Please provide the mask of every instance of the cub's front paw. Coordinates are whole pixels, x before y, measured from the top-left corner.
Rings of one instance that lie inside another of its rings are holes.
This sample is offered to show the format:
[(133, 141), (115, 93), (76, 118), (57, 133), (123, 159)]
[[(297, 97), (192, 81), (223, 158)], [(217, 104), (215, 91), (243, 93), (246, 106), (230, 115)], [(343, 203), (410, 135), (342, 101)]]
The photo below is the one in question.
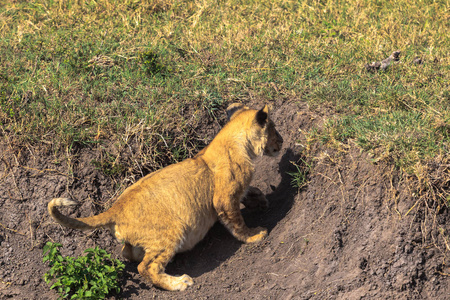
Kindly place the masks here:
[(260, 209), (261, 210), (267, 210), (269, 206), (269, 203), (264, 194), (258, 188), (254, 187), (249, 187), (246, 194), (242, 200), (241, 201), (241, 202), (247, 209), (252, 210)]
[(250, 230), (252, 234), (246, 239), (246, 243), (253, 243), (258, 242), (264, 239), (267, 235), (268, 234), (267, 229), (266, 229), (262, 227), (251, 228)]
[(177, 291), (182, 291), (186, 290), (187, 287), (192, 286), (194, 282), (192, 278), (189, 276), (185, 274), (184, 275), (177, 277), (173, 277), (172, 287), (172, 290)]

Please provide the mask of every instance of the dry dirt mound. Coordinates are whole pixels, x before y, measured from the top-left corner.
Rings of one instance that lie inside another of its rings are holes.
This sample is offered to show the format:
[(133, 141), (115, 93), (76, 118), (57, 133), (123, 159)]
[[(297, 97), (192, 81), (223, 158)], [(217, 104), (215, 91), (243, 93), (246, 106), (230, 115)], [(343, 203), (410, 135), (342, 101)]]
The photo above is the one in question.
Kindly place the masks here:
[[(251, 212), (244, 210), (244, 217), (249, 226), (261, 225), (270, 228), (270, 234), (264, 242), (254, 245), (243, 245), (235, 239), (220, 225), (216, 224), (205, 239), (190, 252), (177, 255), (166, 271), (172, 274), (189, 274), (195, 281), (194, 286), (183, 292), (166, 292), (144, 283), (137, 272), (137, 264), (127, 263), (123, 284), (123, 293), (110, 298), (147, 299), (153, 297), (163, 299), (445, 299), (450, 293), (450, 271), (443, 251), (433, 245), (433, 232), (427, 231), (433, 222), (448, 234), (450, 228), (447, 211), (442, 211), (434, 220), (420, 207), (404, 215), (415, 203), (411, 193), (389, 168), (372, 164), (366, 155), (353, 148), (336, 156), (326, 149), (315, 148), (309, 182), (300, 192), (291, 186), (291, 176), (285, 173), (295, 171), (291, 162), (299, 161), (301, 150), (297, 143), (302, 139), (299, 129), (307, 130), (321, 119), (302, 104), (287, 101), (277, 105), (273, 118), (285, 140), (283, 155), (277, 159), (263, 158), (257, 162), (257, 172), (253, 184), (266, 193), (271, 205), (267, 212)], [(68, 212), (73, 216), (85, 216), (98, 213), (113, 196), (115, 182), (97, 170), (90, 162), (96, 159), (96, 153), (82, 148), (70, 161), (64, 160), (59, 161), (44, 149), (24, 149), (12, 151), (4, 145), (0, 165), (0, 299), (53, 299), (58, 297), (41, 278), (48, 268), (42, 262), (42, 247), (48, 240), (63, 243), (63, 255), (80, 255), (86, 248), (97, 245), (119, 256), (120, 246), (107, 231), (98, 230), (88, 234), (60, 227), (50, 219), (46, 211), (46, 204), (51, 198), (67, 196), (84, 203)]]

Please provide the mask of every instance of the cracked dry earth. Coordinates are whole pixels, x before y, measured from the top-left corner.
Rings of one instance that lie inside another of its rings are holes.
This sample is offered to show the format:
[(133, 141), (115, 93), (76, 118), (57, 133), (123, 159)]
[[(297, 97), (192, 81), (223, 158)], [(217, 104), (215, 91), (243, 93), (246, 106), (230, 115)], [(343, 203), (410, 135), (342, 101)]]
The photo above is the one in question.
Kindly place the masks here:
[[(242, 210), (249, 227), (264, 226), (270, 229), (269, 236), (260, 244), (243, 244), (236, 240), (219, 224), (215, 225), (205, 239), (191, 251), (177, 255), (167, 268), (169, 274), (188, 274), (195, 280), (194, 285), (183, 292), (166, 292), (142, 281), (137, 271), (137, 264), (126, 262), (121, 294), (111, 295), (110, 299), (394, 299), (450, 299), (450, 270), (445, 245), (433, 243), (433, 234), (429, 229), (433, 222), (449, 233), (450, 225), (447, 208), (434, 217), (419, 207), (407, 213), (416, 201), (402, 181), (397, 178), (389, 166), (371, 163), (369, 157), (351, 145), (345, 152), (334, 155), (333, 151), (317, 144), (312, 151), (311, 169), (307, 185), (299, 190), (291, 185), (292, 177), (286, 173), (296, 171), (291, 162), (302, 163), (302, 132), (320, 124), (321, 115), (310, 111), (304, 103), (287, 100), (281, 100), (274, 105), (273, 119), (285, 141), (282, 155), (277, 158), (261, 157), (257, 162), (253, 185), (261, 189), (270, 201), (269, 209), (263, 212)], [(114, 199), (115, 181), (98, 170), (90, 163), (97, 155), (93, 149), (79, 148), (70, 164), (63, 161), (57, 165), (52, 153), (44, 147), (40, 149), (16, 149), (3, 145), (0, 149), (0, 299), (57, 299), (57, 294), (49, 289), (42, 278), (48, 267), (42, 261), (42, 247), (48, 240), (63, 243), (62, 255), (79, 255), (87, 248), (97, 245), (119, 257), (121, 245), (105, 230), (84, 233), (79, 231), (63, 228), (51, 220), (46, 211), (47, 202), (55, 197), (70, 197), (82, 203), (78, 208), (69, 208), (66, 212), (75, 217), (97, 214)]]

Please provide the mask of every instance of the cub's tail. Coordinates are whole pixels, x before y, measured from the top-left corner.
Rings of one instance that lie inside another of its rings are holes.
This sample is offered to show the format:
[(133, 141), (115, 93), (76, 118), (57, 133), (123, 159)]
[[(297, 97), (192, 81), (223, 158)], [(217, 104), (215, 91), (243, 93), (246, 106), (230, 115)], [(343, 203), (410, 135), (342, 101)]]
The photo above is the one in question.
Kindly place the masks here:
[(72, 218), (61, 214), (57, 207), (60, 206), (70, 206), (75, 205), (78, 203), (66, 198), (55, 198), (48, 203), (48, 211), (50, 215), (54, 218), (56, 222), (64, 226), (75, 229), (85, 230), (94, 229), (99, 227), (111, 225), (113, 221), (110, 211), (107, 211), (98, 215), (84, 218)]

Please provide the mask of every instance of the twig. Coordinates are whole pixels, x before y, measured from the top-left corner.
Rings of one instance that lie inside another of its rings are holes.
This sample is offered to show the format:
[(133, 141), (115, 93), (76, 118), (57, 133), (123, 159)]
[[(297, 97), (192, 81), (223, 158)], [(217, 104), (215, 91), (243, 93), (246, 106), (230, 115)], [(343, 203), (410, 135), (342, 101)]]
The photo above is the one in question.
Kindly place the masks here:
[(14, 175), (14, 173), (11, 173), (13, 180), (14, 185), (16, 188), (20, 196), (20, 198), (21, 200), (19, 201), (24, 201), (24, 198), (22, 193), (19, 188), (17, 184), (16, 179)]
[(13, 231), (11, 232), (17, 233), (21, 235), (25, 236), (27, 235), (23, 233), (13, 229), (6, 227), (1, 223), (0, 222), (0, 226), (4, 228), (6, 230)]
[(1, 159), (5, 165), (5, 169), (4, 174), (0, 179), (0, 182), (2, 182), (9, 174), (11, 168), (9, 164), (4, 158), (3, 156)]
[(419, 200), (417, 200), (415, 204), (409, 209), (403, 217), (406, 217), (415, 207), (421, 200), (420, 198)]
[[(30, 167), (22, 166), (18, 166), (21, 168), (29, 170), (37, 171), (39, 173), (49, 172), (53, 172), (63, 176), (69, 177), (72, 175), (66, 174), (65, 174), (55, 169), (39, 169)], [(80, 179), (75, 177), (74, 177), (76, 179)]]
[(34, 249), (35, 245), (35, 241), (34, 236), (37, 229), (33, 232), (32, 221), (30, 217), (25, 213), (27, 220), (28, 218), (30, 234), (31, 245), (29, 249), (28, 250), (30, 251)]
[(329, 177), (321, 173), (317, 173), (317, 175), (319, 175), (327, 179), (333, 183), (333, 184), (338, 185), (333, 181), (334, 180)]
[(7, 288), (8, 286), (12, 284), (11, 282), (7, 282), (0, 280), (1, 283), (5, 285), (5, 286), (0, 288), (0, 291)]

